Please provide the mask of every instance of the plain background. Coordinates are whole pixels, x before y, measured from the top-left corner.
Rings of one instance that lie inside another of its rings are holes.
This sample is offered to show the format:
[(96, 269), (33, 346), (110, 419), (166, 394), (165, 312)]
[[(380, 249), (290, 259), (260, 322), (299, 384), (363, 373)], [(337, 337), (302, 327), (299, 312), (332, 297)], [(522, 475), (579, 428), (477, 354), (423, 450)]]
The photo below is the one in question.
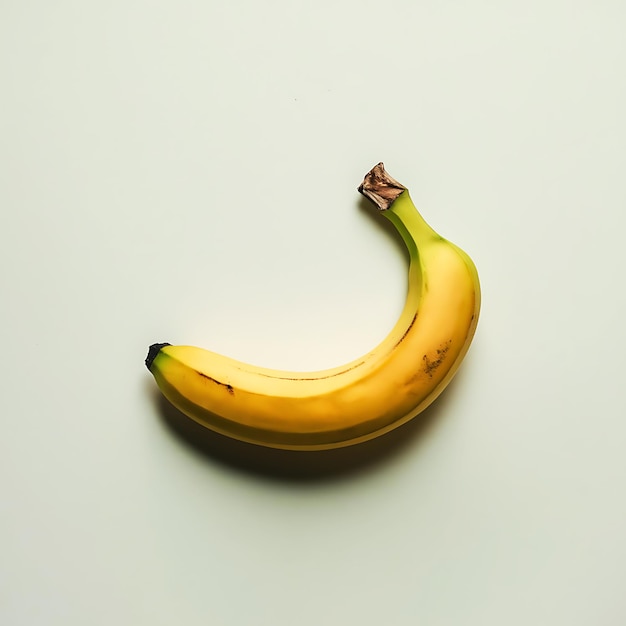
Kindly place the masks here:
[[(0, 221), (1, 253), (0, 622), (6, 626), (116, 624), (492, 626), (626, 624), (626, 402), (624, 394), (626, 219), (626, 6), (621, 0), (498, 2), (401, 1), (229, 2), (119, 0), (104, 2), (5, 0), (0, 4)], [(475, 341), (458, 377), (438, 402), (417, 421), (380, 440), (342, 453), (302, 457), (261, 451), (211, 436), (167, 409), (143, 363), (149, 343), (164, 341), (195, 344), (253, 363), (290, 369), (320, 369), (358, 357), (386, 335), (403, 306), (407, 260), (400, 243), (355, 192), (365, 173), (380, 160), (408, 188), (428, 222), (474, 257), (483, 283), (483, 311)]]

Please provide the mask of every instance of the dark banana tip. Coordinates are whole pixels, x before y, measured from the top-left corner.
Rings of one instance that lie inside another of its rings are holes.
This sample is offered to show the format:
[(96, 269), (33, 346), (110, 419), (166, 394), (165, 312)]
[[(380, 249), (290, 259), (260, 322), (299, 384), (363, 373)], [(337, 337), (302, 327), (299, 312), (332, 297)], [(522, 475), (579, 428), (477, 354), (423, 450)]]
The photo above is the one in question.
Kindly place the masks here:
[(170, 343), (154, 343), (149, 348), (148, 354), (145, 360), (146, 367), (150, 370), (153, 362), (156, 357), (162, 348), (171, 345)]

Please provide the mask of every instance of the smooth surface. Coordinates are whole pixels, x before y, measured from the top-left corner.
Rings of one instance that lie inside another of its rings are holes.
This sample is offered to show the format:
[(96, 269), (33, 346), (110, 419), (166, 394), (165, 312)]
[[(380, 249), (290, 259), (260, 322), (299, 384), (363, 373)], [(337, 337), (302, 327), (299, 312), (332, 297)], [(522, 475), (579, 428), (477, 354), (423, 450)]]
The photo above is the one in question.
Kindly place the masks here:
[[(626, 5), (622, 2), (403, 2), (371, 3), (39, 2), (3, 2), (0, 12), (0, 248), (2, 346), (0, 410), (0, 623), (10, 625), (370, 625), (483, 626), (620, 624), (626, 622), (626, 502), (625, 297), (626, 155)], [(407, 262), (400, 244), (355, 192), (365, 172), (379, 160), (405, 185), (430, 224), (473, 256), (483, 281), (483, 311), (475, 342), (455, 382), (422, 419), (375, 444), (342, 455), (269, 455), (208, 436), (165, 408), (143, 363), (149, 343), (193, 343), (268, 367), (315, 369), (340, 364), (366, 351), (387, 333), (403, 306)]]

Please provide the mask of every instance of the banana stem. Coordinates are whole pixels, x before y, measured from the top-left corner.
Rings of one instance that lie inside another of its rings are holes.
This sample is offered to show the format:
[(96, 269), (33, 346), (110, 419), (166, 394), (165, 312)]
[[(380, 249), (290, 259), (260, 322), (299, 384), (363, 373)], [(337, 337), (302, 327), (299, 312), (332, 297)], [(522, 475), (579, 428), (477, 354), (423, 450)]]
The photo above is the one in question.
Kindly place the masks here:
[(390, 176), (386, 171), (382, 162), (373, 167), (371, 171), (367, 173), (362, 184), (358, 187), (358, 191), (366, 197), (393, 223), (405, 242), (412, 258), (421, 244), (440, 237), (426, 222), (416, 208), (411, 199), (407, 188)]
[(394, 202), (406, 189), (403, 185), (391, 177), (384, 168), (384, 164), (381, 162), (375, 166), (366, 174), (362, 184), (358, 187), (358, 191), (374, 203), (380, 211), (385, 211), (389, 209)]

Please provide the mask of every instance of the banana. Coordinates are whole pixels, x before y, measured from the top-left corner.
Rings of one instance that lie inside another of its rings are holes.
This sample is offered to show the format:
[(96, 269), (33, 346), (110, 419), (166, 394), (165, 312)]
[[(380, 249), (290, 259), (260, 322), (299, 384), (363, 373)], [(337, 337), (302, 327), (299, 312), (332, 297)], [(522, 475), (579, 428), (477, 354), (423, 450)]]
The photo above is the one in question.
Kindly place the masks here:
[(412, 419), (436, 399), (454, 376), (470, 345), (476, 329), (480, 307), (480, 287), (476, 266), (465, 252), (436, 233), (425, 221), (415, 207), (406, 188), (388, 175), (380, 162), (366, 176), (358, 191), (371, 200), (399, 232), (409, 250), (408, 291), (404, 309), (388, 336), (368, 354), (342, 366), (317, 372), (289, 372), (254, 366), (196, 347), (159, 343), (151, 345), (145, 362), (164, 396), (183, 413), (210, 429), (236, 439), (268, 447), (297, 450), (313, 450), (337, 448), (372, 439)]

